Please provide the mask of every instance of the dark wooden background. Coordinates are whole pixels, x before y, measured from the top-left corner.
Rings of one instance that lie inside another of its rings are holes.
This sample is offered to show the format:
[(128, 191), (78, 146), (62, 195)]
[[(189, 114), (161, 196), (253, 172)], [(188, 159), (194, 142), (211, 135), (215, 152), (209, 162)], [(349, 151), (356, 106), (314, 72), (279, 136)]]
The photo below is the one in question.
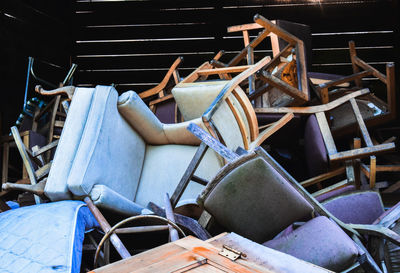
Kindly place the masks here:
[[(179, 55), (184, 57), (181, 73), (182, 77), (205, 61), (210, 60), (215, 53), (223, 48), (227, 53), (225, 57), (227, 60), (243, 47), (243, 42), (239, 34), (226, 34), (226, 26), (253, 22), (253, 15), (258, 13), (269, 19), (282, 19), (310, 25), (312, 33), (312, 71), (333, 73), (346, 75), (352, 73), (348, 50), (348, 40), (355, 40), (360, 57), (384, 72), (384, 62), (391, 61), (396, 63), (397, 82), (400, 86), (399, 71), (400, 44), (398, 6), (398, 0), (327, 0), (323, 1), (301, 0), (231, 0), (219, 1), (203, 0), (189, 1), (180, 0), (118, 1), (16, 0), (2, 0), (0, 37), (2, 41), (0, 66), (3, 80), (1, 110), (3, 117), (3, 132), (8, 130), (9, 126), (17, 117), (17, 113), (22, 107), (26, 73), (27, 56), (31, 55), (65, 67), (72, 61), (79, 65), (75, 80), (76, 85), (89, 86), (100, 84), (116, 84), (119, 92), (130, 89), (139, 92), (153, 86), (161, 81), (168, 68)], [(270, 54), (270, 46), (266, 43), (260, 47), (266, 54)], [(49, 72), (49, 80), (57, 77)]]

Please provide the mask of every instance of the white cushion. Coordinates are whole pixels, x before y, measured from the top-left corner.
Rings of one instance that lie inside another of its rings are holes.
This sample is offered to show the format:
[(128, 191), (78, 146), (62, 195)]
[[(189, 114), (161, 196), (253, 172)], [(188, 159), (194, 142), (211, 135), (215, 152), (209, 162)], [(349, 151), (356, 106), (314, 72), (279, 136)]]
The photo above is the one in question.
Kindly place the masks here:
[(76, 152), (78, 146), (83, 132), (91, 105), (94, 88), (76, 88), (65, 123), (53, 161), (47, 181), (45, 189), (45, 193), (52, 201), (56, 201), (66, 199), (70, 199), (71, 196), (67, 187), (67, 180)]
[[(135, 201), (138, 205), (146, 206), (151, 201), (160, 206), (164, 206), (164, 195), (167, 191), (171, 196), (183, 175), (194, 155), (198, 147), (185, 145), (173, 145), (151, 146), (147, 146), (144, 164), (142, 174)], [(210, 180), (223, 165), (222, 160), (212, 150), (208, 150), (195, 173), (199, 177)], [(184, 204), (186, 198), (195, 200), (204, 187), (194, 181), (190, 182), (181, 199)]]
[(134, 131), (118, 112), (117, 107), (118, 94), (113, 87), (103, 86), (97, 86), (93, 99), (91, 108), (89, 113), (84, 131), (67, 181), (69, 190), (76, 196), (83, 196), (89, 194), (95, 184), (101, 184), (122, 195), (130, 200), (134, 199), (136, 190), (141, 172), (145, 150), (145, 144), (141, 137)]

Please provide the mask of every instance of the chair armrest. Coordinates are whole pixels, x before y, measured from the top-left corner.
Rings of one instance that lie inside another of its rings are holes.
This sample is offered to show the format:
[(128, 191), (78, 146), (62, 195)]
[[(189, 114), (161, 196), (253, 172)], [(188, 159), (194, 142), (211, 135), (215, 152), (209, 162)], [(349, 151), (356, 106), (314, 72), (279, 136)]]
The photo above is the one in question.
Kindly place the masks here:
[(266, 139), (276, 132), (285, 125), (294, 117), (293, 113), (287, 113), (280, 119), (260, 133), (256, 139), (250, 144), (250, 150), (252, 150), (256, 147), (261, 145)]
[(178, 57), (171, 66), (163, 79), (158, 85), (152, 88), (142, 92), (139, 95), (141, 99), (146, 98), (157, 94), (164, 90), (164, 89), (168, 83), (171, 77), (183, 60), (183, 57)]
[(379, 225), (371, 225), (351, 224), (345, 224), (349, 227), (357, 231), (361, 234), (370, 235), (381, 237), (382, 237), (399, 246), (400, 246), (400, 235), (386, 227)]
[(191, 122), (187, 128), (187, 129), (204, 143), (211, 148), (216, 152), (229, 161), (231, 161), (239, 157), (239, 155), (238, 155), (227, 148), (222, 144), (197, 125)]
[(69, 99), (72, 99), (73, 95), (75, 91), (75, 86), (66, 86), (51, 90), (44, 90), (41, 85), (37, 85), (35, 88), (35, 91), (40, 94), (43, 95), (56, 95), (63, 94), (67, 95)]
[(378, 218), (376, 222), (380, 225), (385, 226), (383, 227), (388, 227), (390, 226), (400, 218), (400, 202), (398, 203)]

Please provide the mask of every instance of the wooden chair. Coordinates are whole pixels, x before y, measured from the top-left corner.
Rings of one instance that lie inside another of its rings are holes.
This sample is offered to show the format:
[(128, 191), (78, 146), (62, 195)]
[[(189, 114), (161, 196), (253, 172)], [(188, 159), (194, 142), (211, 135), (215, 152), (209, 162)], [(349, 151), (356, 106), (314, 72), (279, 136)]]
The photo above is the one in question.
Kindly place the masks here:
[[(327, 103), (332, 99), (345, 92), (349, 92), (363, 88), (362, 85), (362, 79), (369, 76), (373, 76), (380, 80), (386, 87), (386, 102), (382, 100), (373, 94), (372, 93), (362, 98), (358, 103), (363, 106), (366, 110), (362, 111), (362, 116), (368, 126), (373, 126), (393, 120), (396, 116), (395, 74), (395, 68), (394, 63), (388, 63), (386, 66), (386, 76), (361, 59), (357, 55), (354, 41), (350, 41), (349, 44), (350, 55), (354, 74), (334, 80), (321, 84), (317, 85), (317, 93), (323, 103)], [(343, 110), (339, 113), (332, 112), (331, 114), (337, 121), (337, 125), (333, 125), (332, 129), (337, 135), (345, 133), (349, 131), (344, 129), (354, 123), (354, 119), (344, 120), (340, 120)], [(355, 88), (349, 89), (344, 88), (332, 90), (329, 89), (340, 84), (347, 83), (355, 81)], [(379, 113), (375, 113), (377, 110)]]
[[(305, 141), (310, 143), (310, 150), (314, 151), (319, 151), (320, 156), (317, 161), (309, 164), (320, 164), (324, 161), (326, 164), (325, 171), (316, 171), (311, 174), (318, 176), (303, 182), (303, 186), (309, 186), (320, 182), (325, 179), (329, 178), (338, 174), (335, 169), (331, 173), (323, 174), (328, 170), (328, 166), (333, 165), (338, 162), (343, 162), (348, 161), (348, 169), (351, 167), (350, 160), (371, 156), (371, 161), (373, 162), (377, 153), (387, 152), (392, 150), (396, 147), (393, 142), (376, 145), (373, 144), (370, 136), (357, 104), (355, 98), (369, 94), (369, 89), (363, 89), (358, 91), (353, 92), (324, 105), (305, 107), (292, 107), (270, 108), (260, 108), (255, 111), (259, 113), (282, 113), (305, 114), (312, 115), (309, 119), (310, 127), (314, 127), (313, 133), (309, 137), (305, 136)], [(361, 142), (357, 141), (353, 149), (346, 151), (338, 152), (332, 134), (329, 124), (326, 118), (326, 113), (344, 104), (349, 103), (357, 123), (366, 147), (361, 148)], [(315, 149), (317, 139), (321, 139), (322, 147)], [(354, 178), (348, 177), (350, 182), (357, 182)], [(344, 186), (343, 182), (336, 186)], [(371, 188), (374, 188), (374, 183), (371, 183)], [(321, 158), (327, 158), (323, 160)]]
[[(224, 139), (226, 145), (235, 149), (240, 146), (246, 150), (253, 149), (292, 119), (293, 115), (286, 115), (263, 131), (259, 132), (258, 122), (252, 105), (240, 85), (244, 81), (251, 75), (257, 72), (270, 62), (270, 57), (266, 57), (253, 65), (218, 68), (213, 68), (209, 62), (206, 62), (194, 71), (180, 83), (172, 89), (172, 92), (184, 119), (189, 120), (202, 116), (203, 123), (217, 139)], [(204, 81), (208, 76), (217, 75), (234, 74), (240, 73), (230, 80), (213, 80)], [(226, 124), (237, 124), (238, 130), (233, 131), (241, 133), (235, 136), (223, 137), (227, 134), (232, 134)], [(235, 144), (226, 142), (235, 138)], [(232, 123), (227, 121), (232, 119)]]
[[(243, 30), (245, 34), (245, 41), (246, 47), (226, 64), (219, 62), (212, 62), (213, 66), (224, 67), (233, 67), (239, 64), (245, 58), (250, 66), (254, 61), (254, 49), (269, 36), (271, 37), (274, 56), (272, 60), (265, 66), (259, 76), (264, 83), (258, 86), (260, 87), (256, 91), (256, 85), (253, 78), (249, 78), (249, 95), (251, 100), (253, 100), (275, 87), (295, 100), (292, 104), (301, 104), (309, 100), (310, 97), (305, 57), (305, 49), (303, 41), (286, 31), (260, 15), (256, 14), (254, 18), (256, 25), (252, 24), (244, 25), (238, 27), (234, 27), (229, 31), (233, 31)], [(246, 31), (253, 28), (257, 28), (263, 26), (263, 31), (255, 38), (251, 42), (247, 38)], [(277, 54), (279, 47), (277, 37), (287, 42), (287, 46)], [(291, 55), (293, 58), (292, 64), (283, 63), (281, 58), (286, 58)], [(276, 69), (278, 68), (280, 72), (277, 74)]]
[(24, 166), (27, 172), (31, 185), (28, 185), (20, 183), (4, 183), (1, 188), (5, 191), (15, 190), (28, 191), (39, 195), (37, 195), (35, 195), (35, 202), (38, 204), (42, 202), (39, 196), (43, 196), (44, 189), (46, 178), (49, 173), (51, 165), (51, 162), (45, 162), (43, 156), (46, 152), (55, 148), (58, 144), (58, 140), (54, 141), (51, 143), (43, 147), (35, 146), (31, 150), (27, 148), (22, 140), (17, 128), (14, 125), (11, 129), (12, 135), (17, 146), (19, 152), (23, 161)]

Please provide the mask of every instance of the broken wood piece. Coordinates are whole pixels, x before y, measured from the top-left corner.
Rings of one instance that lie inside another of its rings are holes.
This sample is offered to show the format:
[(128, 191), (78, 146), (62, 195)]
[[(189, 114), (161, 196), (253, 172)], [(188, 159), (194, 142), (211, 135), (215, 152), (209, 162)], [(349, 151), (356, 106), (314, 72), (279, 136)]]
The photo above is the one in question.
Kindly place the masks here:
[(33, 193), (34, 194), (42, 198), (45, 197), (44, 190), (46, 183), (46, 179), (43, 180), (36, 184), (31, 185), (23, 184), (12, 183), (8, 182), (3, 184), (2, 187), (3, 190), (6, 191), (16, 190)]

